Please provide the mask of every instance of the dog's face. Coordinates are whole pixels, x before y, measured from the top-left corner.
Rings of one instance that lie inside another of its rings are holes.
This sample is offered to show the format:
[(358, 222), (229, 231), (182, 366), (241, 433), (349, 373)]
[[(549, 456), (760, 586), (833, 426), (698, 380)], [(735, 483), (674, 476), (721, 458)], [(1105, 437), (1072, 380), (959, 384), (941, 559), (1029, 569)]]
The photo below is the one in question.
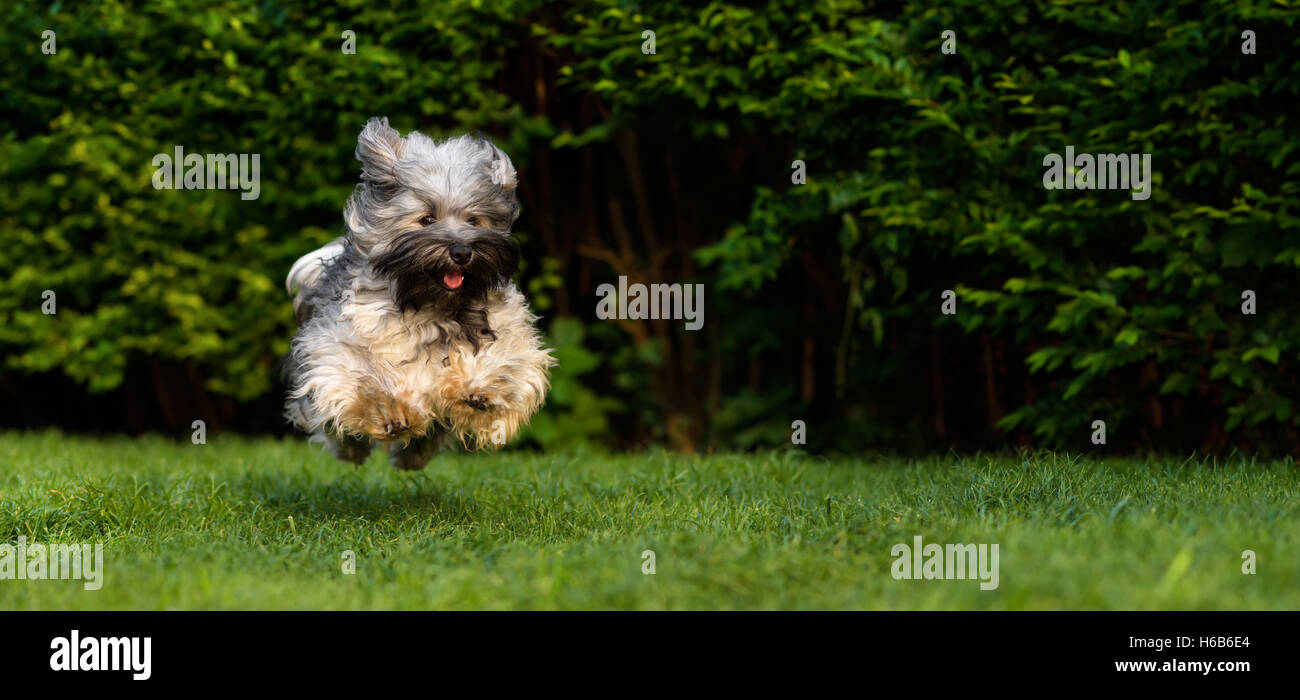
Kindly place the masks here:
[(519, 250), (509, 231), (518, 214), (517, 174), (508, 156), (484, 137), (464, 135), (440, 143), (414, 131), (404, 138), (383, 119), (371, 119), (360, 134), (356, 154), (362, 165), (362, 183), (350, 199), (344, 213), (354, 244), (368, 259), (374, 272), (391, 280), (397, 301), (402, 310), (431, 306), (445, 310), (462, 309), (508, 282), (518, 268)]

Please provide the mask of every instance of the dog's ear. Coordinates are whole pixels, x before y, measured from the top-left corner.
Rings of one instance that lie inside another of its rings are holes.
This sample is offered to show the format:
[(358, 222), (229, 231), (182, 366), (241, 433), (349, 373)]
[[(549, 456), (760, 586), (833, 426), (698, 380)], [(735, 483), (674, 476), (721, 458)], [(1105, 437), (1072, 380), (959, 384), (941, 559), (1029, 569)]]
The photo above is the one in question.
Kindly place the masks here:
[(482, 137), (490, 151), (489, 173), (493, 183), (501, 186), (507, 190), (514, 190), (517, 185), (517, 173), (510, 158), (488, 138)]
[(396, 166), (404, 150), (405, 143), (399, 132), (389, 126), (386, 116), (369, 119), (359, 135), (355, 155), (362, 164), (362, 175), (364, 180), (382, 189), (390, 188), (396, 184)]

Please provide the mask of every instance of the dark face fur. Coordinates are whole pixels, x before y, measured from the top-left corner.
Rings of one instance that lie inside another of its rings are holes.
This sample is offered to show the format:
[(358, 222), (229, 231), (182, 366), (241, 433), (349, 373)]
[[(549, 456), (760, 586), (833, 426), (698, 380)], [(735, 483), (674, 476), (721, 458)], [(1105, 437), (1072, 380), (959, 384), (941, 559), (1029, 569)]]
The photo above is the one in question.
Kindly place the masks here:
[(399, 234), (384, 250), (371, 258), (371, 265), (375, 272), (394, 281), (396, 302), (402, 310), (417, 310), (427, 305), (448, 312), (480, 303), (489, 291), (504, 286), (517, 271), (519, 254), (517, 243), (505, 232), (476, 226), (434, 221), (427, 226)]
[(518, 268), (520, 250), (508, 231), (518, 214), (515, 171), (507, 156), (484, 137), (462, 136), (439, 143), (414, 131), (403, 139), (385, 120), (371, 119), (358, 140), (357, 155), (363, 166), (363, 182), (344, 209), (354, 246), (367, 257), (373, 273), (389, 281), (396, 303), (402, 311), (431, 308), (461, 323), (476, 346), (475, 335), (490, 335), (482, 305), (488, 293), (507, 284)]

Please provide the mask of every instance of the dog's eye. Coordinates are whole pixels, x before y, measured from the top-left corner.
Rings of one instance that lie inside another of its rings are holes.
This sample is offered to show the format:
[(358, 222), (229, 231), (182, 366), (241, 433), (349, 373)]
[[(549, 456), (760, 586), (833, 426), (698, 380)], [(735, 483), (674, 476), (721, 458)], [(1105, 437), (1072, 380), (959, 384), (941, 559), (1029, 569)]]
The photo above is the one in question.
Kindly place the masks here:
[(477, 227), (481, 225), (481, 219), (476, 216), (471, 216), (466, 219), (466, 223), (467, 223), (471, 226)]
[(427, 214), (419, 219), (419, 223), (424, 226), (429, 226), (437, 221), (437, 217), (431, 214)]

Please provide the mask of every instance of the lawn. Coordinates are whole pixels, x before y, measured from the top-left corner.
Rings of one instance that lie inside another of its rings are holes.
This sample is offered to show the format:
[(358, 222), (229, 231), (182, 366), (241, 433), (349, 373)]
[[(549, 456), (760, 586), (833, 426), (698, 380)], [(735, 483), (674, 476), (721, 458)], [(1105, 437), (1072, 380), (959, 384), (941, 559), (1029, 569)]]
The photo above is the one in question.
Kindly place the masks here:
[[(91, 592), (75, 581), (0, 580), (0, 609), (1294, 609), (1300, 607), (1300, 506), (1296, 497), (1300, 472), (1293, 462), (1115, 459), (1101, 455), (946, 456), (923, 459), (809, 457), (796, 451), (721, 456), (562, 454), (444, 454), (421, 473), (398, 473), (376, 455), (360, 469), (339, 463), (306, 442), (210, 436), (205, 446), (154, 438), (88, 438), (43, 434), (0, 434), (0, 540), (104, 544), (104, 586)], [(926, 543), (998, 543), (999, 586), (986, 592), (976, 580), (895, 580), (891, 548), (920, 534)], [(1257, 574), (1242, 574), (1242, 551), (1255, 551)], [(654, 551), (655, 574), (642, 573), (644, 550)], [(355, 575), (342, 573), (346, 550), (355, 552)]]

